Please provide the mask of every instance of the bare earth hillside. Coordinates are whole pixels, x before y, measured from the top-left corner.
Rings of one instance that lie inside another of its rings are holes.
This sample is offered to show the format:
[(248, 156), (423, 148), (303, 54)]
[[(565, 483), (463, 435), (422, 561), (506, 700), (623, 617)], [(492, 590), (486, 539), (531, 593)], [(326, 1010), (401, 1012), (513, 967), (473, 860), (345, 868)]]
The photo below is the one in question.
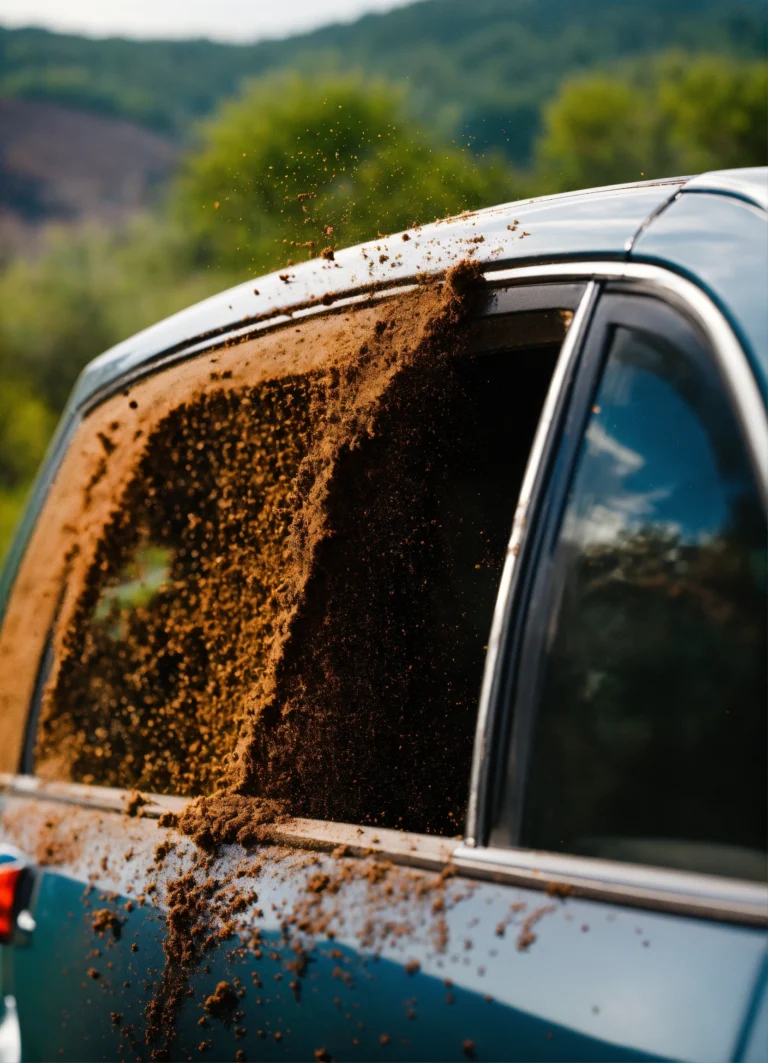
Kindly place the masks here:
[(33, 249), (44, 226), (50, 222), (67, 223), (94, 220), (114, 225), (150, 202), (174, 165), (178, 149), (174, 142), (124, 119), (107, 117), (46, 102), (16, 99), (0, 99), (0, 257), (6, 258), (14, 252)]

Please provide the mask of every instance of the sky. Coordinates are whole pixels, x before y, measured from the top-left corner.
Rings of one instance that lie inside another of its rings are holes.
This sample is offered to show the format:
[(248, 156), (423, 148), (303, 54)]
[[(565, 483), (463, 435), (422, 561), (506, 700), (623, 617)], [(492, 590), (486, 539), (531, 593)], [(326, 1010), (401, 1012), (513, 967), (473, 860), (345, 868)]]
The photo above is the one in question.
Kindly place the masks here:
[(384, 11), (410, 3), (414, 0), (132, 0), (122, 3), (99, 0), (0, 0), (0, 25), (11, 27), (35, 25), (58, 31), (96, 36), (126, 36), (142, 38), (164, 38), (207, 37), (228, 41), (249, 41), (287, 36), (333, 22), (353, 20), (368, 12)]

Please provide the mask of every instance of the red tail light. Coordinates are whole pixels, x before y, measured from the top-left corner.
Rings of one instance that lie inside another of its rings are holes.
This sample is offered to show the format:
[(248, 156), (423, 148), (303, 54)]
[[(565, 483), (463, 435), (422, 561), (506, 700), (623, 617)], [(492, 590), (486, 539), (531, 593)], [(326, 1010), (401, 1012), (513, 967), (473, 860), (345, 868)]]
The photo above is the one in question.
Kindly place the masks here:
[(8, 944), (13, 936), (15, 925), (15, 917), (17, 909), (17, 897), (25, 866), (17, 860), (5, 863), (0, 863), (0, 944)]

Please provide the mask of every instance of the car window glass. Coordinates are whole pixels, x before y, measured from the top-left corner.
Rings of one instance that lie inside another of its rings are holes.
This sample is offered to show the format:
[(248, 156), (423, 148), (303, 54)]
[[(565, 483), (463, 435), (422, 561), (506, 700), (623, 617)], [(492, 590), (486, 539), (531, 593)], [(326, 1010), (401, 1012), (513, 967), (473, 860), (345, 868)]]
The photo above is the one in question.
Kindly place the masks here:
[[(318, 510), (295, 508), (319, 466), (333, 375), (317, 371), (247, 384), (237, 369), (236, 352), (205, 364), (189, 400), (173, 405), (174, 380), (148, 379), (165, 403), (163, 418), (147, 422), (133, 464), (124, 456), (125, 410), (150, 404), (139, 387), (124, 394), (100, 445), (105, 456), (86, 488), (86, 511), (103, 504), (107, 519), (90, 563), (82, 562), (84, 586), (58, 623), (55, 660), (40, 717), (34, 771), (47, 778), (186, 795), (213, 791), (222, 783), (222, 765), (238, 761), (237, 735), (255, 719), (260, 795), (287, 801), (294, 814), (450, 835), (463, 830), (479, 691), (497, 588), (528, 453), (557, 357), (572, 316), (570, 310), (546, 309), (479, 320), (461, 354), (408, 368), (395, 378), (369, 429), (336, 456), (321, 516), (325, 529), (308, 567), (306, 592), (295, 610), (283, 576)], [(99, 500), (107, 472), (121, 459), (122, 494)], [(297, 345), (311, 332), (291, 329)]]
[(696, 341), (681, 346), (642, 329), (618, 327), (612, 331), (607, 360), (584, 436), (552, 561), (550, 609), (539, 698), (528, 765), (520, 841), (522, 846), (759, 879), (766, 877), (766, 522), (743, 440), (721, 383)]

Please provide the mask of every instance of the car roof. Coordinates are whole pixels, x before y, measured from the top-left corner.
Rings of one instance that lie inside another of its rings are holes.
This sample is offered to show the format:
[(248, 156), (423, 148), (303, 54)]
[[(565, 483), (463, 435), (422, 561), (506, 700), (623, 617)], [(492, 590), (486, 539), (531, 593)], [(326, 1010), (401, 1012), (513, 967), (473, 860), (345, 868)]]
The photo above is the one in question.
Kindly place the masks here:
[[(153, 362), (175, 353), (189, 353), (221, 336), (234, 336), (258, 326), (288, 321), (322, 303), (402, 285), (422, 274), (440, 273), (469, 255), (487, 270), (570, 260), (627, 259), (638, 236), (642, 238), (632, 257), (641, 257), (664, 210), (684, 193), (701, 194), (700, 208), (714, 195), (726, 197), (747, 210), (759, 206), (768, 171), (762, 170), (721, 171), (692, 178), (678, 177), (533, 198), (466, 213), (335, 252), (333, 261), (318, 258), (245, 282), (186, 309), (120, 343), (90, 363), (80, 376), (70, 403), (70, 411), (87, 404), (128, 377), (147, 371)], [(668, 241), (663, 250), (650, 249), (650, 258), (674, 265), (673, 241)]]
[[(572, 258), (624, 258), (627, 246), (643, 223), (678, 191), (685, 178), (603, 188), (518, 201), (462, 214), (334, 252), (334, 261), (317, 258), (245, 282), (182, 311), (120, 343), (89, 364), (80, 377), (73, 400), (78, 406), (112, 383), (157, 358), (195, 342), (250, 327), (261, 321), (278, 322), (284, 310), (293, 312), (323, 300), (403, 284), (421, 274), (439, 273), (469, 256), (488, 268)], [(507, 229), (519, 221), (514, 233)]]

